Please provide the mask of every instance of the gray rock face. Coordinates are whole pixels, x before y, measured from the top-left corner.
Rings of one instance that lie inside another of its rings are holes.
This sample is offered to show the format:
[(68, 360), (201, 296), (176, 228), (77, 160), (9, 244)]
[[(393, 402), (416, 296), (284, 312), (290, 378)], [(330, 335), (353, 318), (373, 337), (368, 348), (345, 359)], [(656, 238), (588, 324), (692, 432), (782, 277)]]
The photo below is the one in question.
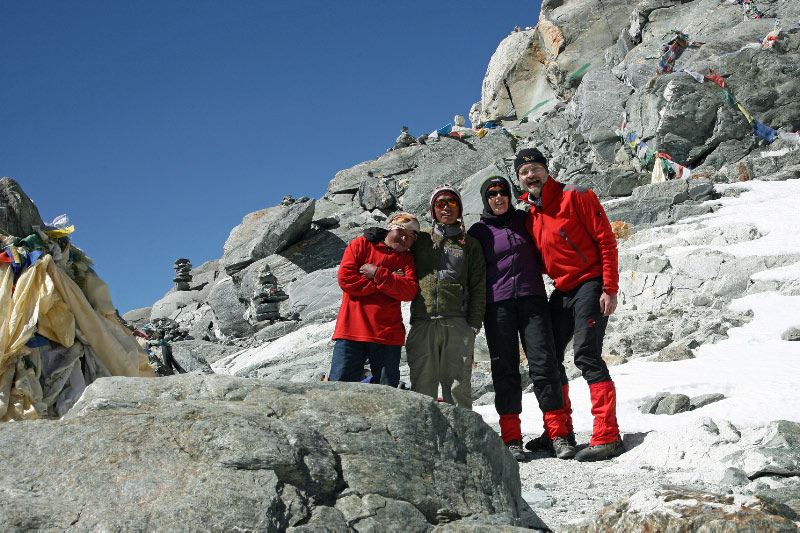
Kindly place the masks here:
[(228, 274), (235, 273), (255, 261), (281, 251), (298, 240), (309, 227), (314, 213), (314, 199), (304, 201), (299, 201), (286, 205), (281, 205), (265, 209), (246, 215), (241, 223), (232, 230), (224, 246), (222, 265)]
[(4, 176), (0, 181), (0, 231), (19, 237), (26, 237), (34, 232), (33, 226), (39, 226), (39, 229), (44, 229), (44, 223), (34, 203), (24, 192), (16, 181)]
[(194, 340), (176, 341), (171, 344), (174, 357), (184, 369), (191, 372), (197, 369), (202, 369), (202, 373), (212, 373), (210, 364), (226, 356), (236, 352), (238, 348), (231, 346), (225, 346), (212, 342), (195, 339)]
[(293, 310), (298, 313), (301, 319), (305, 319), (312, 313), (325, 308), (334, 307), (338, 309), (342, 299), (342, 291), (338, 284), (337, 278), (338, 266), (334, 268), (319, 270), (291, 283), (288, 288), (290, 295), (290, 303)]
[(402, 208), (426, 220), (430, 220), (429, 207), (430, 194), (436, 186), (447, 183), (459, 188), (466, 179), (491, 164), (503, 165), (502, 160), (514, 156), (516, 143), (510, 135), (500, 130), (494, 130), (486, 134), (482, 139), (470, 138), (459, 140), (444, 136), (437, 142), (427, 145), (425, 157), (412, 172), (408, 174), (409, 184), (402, 198)]
[(122, 317), (127, 323), (134, 327), (140, 327), (148, 323), (150, 319), (151, 311), (152, 307), (146, 307), (144, 308), (134, 309), (125, 313)]
[(483, 83), (480, 110), (480, 120), (485, 121), (512, 117), (520, 119), (527, 113), (534, 117), (552, 109), (559, 100), (570, 97), (586, 73), (604, 65), (604, 49), (612, 45), (624, 27), (632, 5), (624, 0), (603, 1), (603, 9), (588, 8), (585, 2), (550, 2), (543, 4), (538, 24), (534, 30), (513, 33), (501, 43), (491, 59)]
[(701, 530), (738, 532), (751, 531), (796, 531), (794, 521), (797, 515), (787, 506), (760, 497), (725, 496), (674, 486), (665, 486), (635, 493), (617, 503), (605, 508), (595, 516), (563, 526), (560, 531), (567, 532), (600, 531), (697, 531)]
[(711, 199), (713, 188), (709, 180), (676, 180), (666, 182), (642, 185), (633, 189), (630, 197), (606, 203), (604, 207), (610, 220), (618, 220), (637, 225), (663, 224), (677, 220), (674, 211), (674, 207), (690, 200), (697, 202)]
[(597, 155), (609, 162), (613, 162), (618, 143), (618, 138), (614, 131), (619, 124), (627, 98), (632, 93), (632, 89), (619, 80), (608, 68), (599, 68), (588, 72), (582, 79), (581, 83), (567, 107), (566, 113), (570, 120), (577, 121), (577, 129), (585, 138), (590, 139), (590, 145)]
[(384, 177), (376, 176), (368, 176), (363, 178), (359, 186), (358, 195), (360, 204), (365, 210), (382, 209), (389, 209), (395, 206), (398, 197), (401, 196), (404, 189), (398, 182), (398, 178), (391, 176)]
[(391, 151), (374, 160), (363, 162), (351, 168), (339, 171), (329, 184), (326, 196), (331, 199), (344, 193), (355, 193), (359, 190), (362, 180), (370, 176), (370, 172), (373, 176), (386, 175), (396, 175), (405, 173), (416, 166), (427, 150), (425, 146), (409, 146), (411, 147)]
[(153, 304), (150, 313), (150, 320), (164, 318), (168, 318), (174, 320), (183, 312), (196, 310), (204, 299), (198, 292), (192, 291), (172, 291), (167, 293), (164, 297)]
[(239, 299), (239, 292), (232, 278), (226, 276), (212, 288), (208, 298), (208, 303), (213, 311), (213, 320), (215, 332), (218, 338), (240, 337), (253, 332), (255, 328), (244, 318), (248, 306)]
[[(529, 526), (519, 519), (524, 510), (517, 465), (496, 434), (473, 412), (437, 403), (423, 396), (384, 387), (354, 384), (278, 385), (231, 377), (189, 375), (158, 379), (102, 379), (87, 389), (78, 405), (62, 420), (5, 426), (0, 438), (4, 468), (0, 477), (6, 487), (0, 508), (7, 528), (94, 530), (139, 527), (157, 529), (217, 529), (284, 530), (297, 526), (318, 524), (334, 530), (391, 530), (401, 521), (425, 532), (444, 522), (491, 515), (508, 525)], [(153, 491), (169, 494), (168, 498), (151, 499)], [(27, 441), (26, 448), (13, 444)]]

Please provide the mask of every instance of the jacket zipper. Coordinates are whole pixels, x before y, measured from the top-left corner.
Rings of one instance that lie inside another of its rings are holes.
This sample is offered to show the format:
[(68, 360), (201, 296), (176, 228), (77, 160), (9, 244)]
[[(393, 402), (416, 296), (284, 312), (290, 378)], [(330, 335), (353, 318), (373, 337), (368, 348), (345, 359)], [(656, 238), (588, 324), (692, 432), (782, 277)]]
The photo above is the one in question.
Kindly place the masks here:
[(511, 233), (509, 228), (505, 228), (511, 251), (512, 255), (512, 293), (514, 298), (518, 297), (517, 296), (515, 264), (516, 255), (513, 237)]
[[(441, 265), (442, 254), (444, 253), (444, 241), (445, 239), (443, 235), (439, 248), (439, 256), (437, 260), (436, 274), (435, 279), (434, 303), (435, 315), (439, 316), (438, 305), (439, 304), (438, 297), (438, 292), (440, 280), (439, 277), (439, 269)], [(433, 232), (431, 232), (432, 236), (433, 238)]]
[(578, 248), (571, 240), (562, 228), (559, 232), (561, 236), (562, 236), (578, 255), (585, 264), (589, 263), (588, 262), (585, 257)]

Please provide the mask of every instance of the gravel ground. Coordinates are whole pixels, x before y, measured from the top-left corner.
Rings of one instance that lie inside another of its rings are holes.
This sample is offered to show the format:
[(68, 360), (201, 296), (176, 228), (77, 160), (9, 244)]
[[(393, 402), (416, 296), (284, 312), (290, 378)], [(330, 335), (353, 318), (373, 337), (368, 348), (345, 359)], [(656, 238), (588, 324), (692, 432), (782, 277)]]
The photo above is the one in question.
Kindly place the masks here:
[[(646, 469), (638, 469), (623, 476), (610, 472), (610, 466), (614, 464), (615, 460), (590, 463), (552, 458), (547, 454), (526, 452), (528, 461), (520, 463), (520, 475), (522, 486), (522, 495), (534, 511), (552, 530), (557, 531), (562, 524), (594, 514), (603, 508), (638, 490), (664, 483), (663, 475)], [(590, 437), (590, 433), (577, 433), (578, 449), (586, 446)]]

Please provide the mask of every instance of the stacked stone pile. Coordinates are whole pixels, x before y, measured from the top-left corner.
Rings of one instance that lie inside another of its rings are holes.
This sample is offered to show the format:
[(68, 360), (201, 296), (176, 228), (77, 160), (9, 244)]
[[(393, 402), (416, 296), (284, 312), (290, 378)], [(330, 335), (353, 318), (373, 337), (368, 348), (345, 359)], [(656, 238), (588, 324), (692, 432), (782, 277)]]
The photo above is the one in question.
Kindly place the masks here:
[(167, 318), (156, 318), (149, 323), (152, 330), (158, 332), (158, 338), (163, 339), (168, 342), (173, 342), (183, 340), (188, 340), (192, 338), (187, 329), (180, 326), (178, 323), (171, 319)]
[(183, 258), (179, 258), (174, 263), (173, 267), (176, 272), (176, 276), (172, 279), (175, 284), (175, 290), (180, 291), (186, 291), (190, 290), (190, 284), (192, 280), (191, 269), (192, 271), (192, 263), (187, 259)]
[(281, 318), (280, 311), (280, 302), (287, 300), (290, 297), (279, 287), (277, 278), (273, 275), (267, 264), (263, 264), (258, 269), (253, 279), (251, 296), (245, 317), (254, 327), (271, 323)]

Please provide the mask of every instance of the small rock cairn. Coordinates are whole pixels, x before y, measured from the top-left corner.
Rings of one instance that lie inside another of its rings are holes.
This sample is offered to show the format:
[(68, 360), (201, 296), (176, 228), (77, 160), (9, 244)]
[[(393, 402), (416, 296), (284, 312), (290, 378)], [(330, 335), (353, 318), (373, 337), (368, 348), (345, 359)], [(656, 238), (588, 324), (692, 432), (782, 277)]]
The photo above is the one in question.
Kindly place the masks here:
[(247, 320), (254, 325), (260, 325), (266, 322), (273, 322), (280, 319), (280, 302), (288, 299), (288, 295), (278, 286), (278, 280), (272, 273), (268, 265), (262, 265), (259, 269), (256, 277), (257, 281), (246, 315)]
[(173, 280), (176, 284), (176, 291), (186, 291), (190, 290), (190, 283), (192, 279), (192, 276), (190, 272), (192, 268), (191, 262), (185, 258), (179, 258), (174, 263), (173, 267), (176, 271), (176, 275)]

